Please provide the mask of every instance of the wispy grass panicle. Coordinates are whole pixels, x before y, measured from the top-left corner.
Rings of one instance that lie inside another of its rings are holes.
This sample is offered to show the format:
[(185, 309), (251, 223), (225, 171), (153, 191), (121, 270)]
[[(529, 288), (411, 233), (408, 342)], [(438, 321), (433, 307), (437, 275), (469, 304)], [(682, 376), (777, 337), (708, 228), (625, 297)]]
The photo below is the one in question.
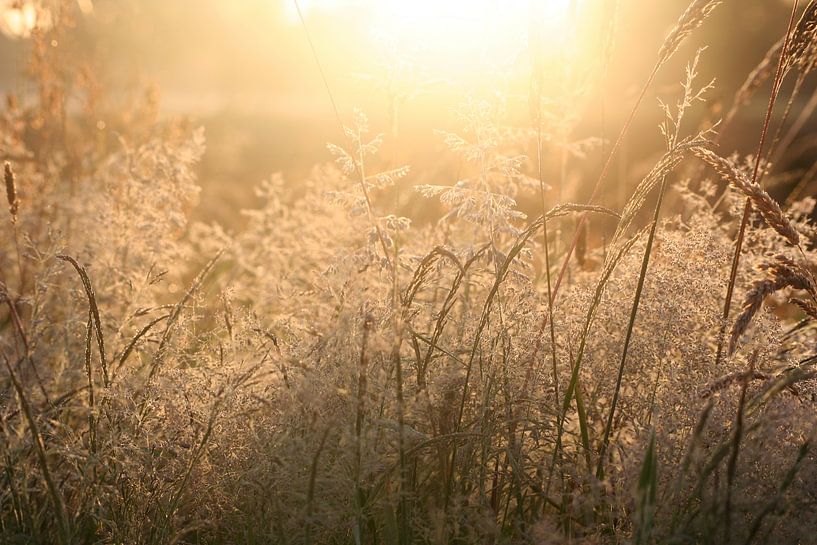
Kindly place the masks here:
[[(601, 186), (608, 176), (614, 160), (631, 128), (636, 115), (648, 91), (663, 65), (671, 58), (681, 45), (704, 21), (720, 3), (718, 0), (693, 0), (689, 5), (660, 47), (657, 61), (650, 72), (629, 114), (605, 160), (604, 164), (591, 192), (588, 202), (594, 203)], [(555, 300), (566, 273), (570, 259), (578, 243), (587, 219), (586, 215), (581, 217), (577, 225), (573, 238), (564, 257), (552, 291)], [(543, 331), (547, 320), (543, 320), (539, 329)]]
[(659, 51), (659, 64), (663, 64), (667, 61), (675, 54), (682, 44), (695, 30), (699, 28), (721, 2), (720, 0), (693, 0), (679, 19), (665, 39)]

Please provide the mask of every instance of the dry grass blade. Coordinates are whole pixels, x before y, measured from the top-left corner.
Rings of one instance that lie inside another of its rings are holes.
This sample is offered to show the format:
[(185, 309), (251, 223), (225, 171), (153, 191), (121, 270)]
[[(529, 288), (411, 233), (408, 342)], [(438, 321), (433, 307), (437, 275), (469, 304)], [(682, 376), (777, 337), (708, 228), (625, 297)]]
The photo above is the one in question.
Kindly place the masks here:
[(724, 514), (724, 534), (726, 543), (730, 543), (732, 536), (731, 532), (732, 526), (732, 498), (735, 479), (736, 478), (738, 457), (740, 453), (740, 447), (744, 431), (744, 410), (746, 402), (746, 397), (751, 377), (754, 373), (759, 351), (755, 350), (751, 356), (749, 362), (749, 366), (741, 385), (741, 390), (736, 413), (732, 443), (732, 447), (727, 466), (727, 479), (726, 494)]
[[(529, 225), (527, 229), (521, 234), (514, 245), (509, 251), (504, 262), (497, 268), (494, 282), (486, 298), (475, 333), (466, 367), (461, 396), (454, 429), (458, 433), (461, 429), (466, 401), (469, 395), (469, 385), (477, 352), (480, 345), (480, 340), (490, 317), (490, 311), (501, 284), (506, 278), (512, 263), (530, 239), (542, 228), (543, 222), (573, 212), (594, 212), (611, 215), (618, 217), (616, 213), (606, 208), (594, 205), (563, 204), (553, 208), (546, 214), (540, 217)], [(450, 461), (447, 490), (450, 490), (453, 477), (456, 452), (456, 447), (452, 452)], [(624, 244), (621, 255), (627, 251), (632, 243)], [(570, 400), (567, 400), (565, 404), (569, 406)], [(571, 390), (570, 395), (572, 400), (573, 393)], [(616, 266), (613, 264), (610, 272)], [(446, 492), (446, 502), (449, 496)], [(578, 376), (574, 382), (578, 383)]]
[(757, 371), (748, 372), (746, 371), (737, 371), (721, 377), (713, 381), (703, 388), (700, 395), (701, 399), (709, 399), (715, 394), (737, 383), (746, 381), (767, 380), (770, 378), (768, 374)]
[(15, 303), (5, 284), (0, 280), (0, 303), (5, 303), (9, 311), (10, 317), (18, 338), (22, 344), (25, 358), (28, 362), (35, 376), (39, 389), (47, 403), (51, 406), (51, 401), (43, 381), (31, 355), (29, 343), (23, 324), (21, 317), (17, 310)]
[(494, 282), (485, 301), (481, 315), (475, 334), (466, 371), (462, 396), (456, 421), (455, 431), (460, 431), (465, 403), (467, 398), (469, 382), (472, 368), (481, 336), (488, 322), (492, 305), (502, 283), (505, 279), (511, 264), (527, 243), (542, 227), (544, 221), (566, 215), (572, 212), (594, 212), (619, 217), (616, 213), (604, 207), (593, 205), (563, 204), (553, 208), (546, 214), (538, 218), (528, 226), (507, 254), (505, 261), (498, 267)]
[(744, 543), (748, 545), (755, 542), (755, 537), (762, 526), (764, 519), (779, 510), (782, 501), (786, 492), (793, 483), (803, 461), (809, 453), (811, 446), (811, 440), (807, 440), (801, 446), (794, 462), (782, 480), (776, 494), (771, 498), (755, 520)]
[(5, 354), (1, 352), (3, 359), (27, 422), (34, 444), (38, 462), (44, 478), (55, 513), (62, 543), (67, 545), (69, 541), (69, 532), (63, 500), (59, 489), (53, 477), (48, 463), (48, 459), (43, 438), (24, 389)]
[(104, 384), (107, 389), (109, 382), (109, 377), (103, 336), (99, 311), (94, 290), (86, 270), (71, 256), (59, 254), (56, 257), (71, 264), (77, 272), (81, 279), (89, 304), (89, 312), (93, 318), (93, 322), (96, 333), (96, 337), (99, 350)]
[(560, 414), (557, 419), (557, 430), (556, 445), (551, 463), (551, 470), (561, 447), (565, 421), (573, 399), (576, 399), (580, 426), (582, 430), (582, 439), (588, 470), (592, 472), (592, 465), (590, 460), (589, 441), (584, 430), (588, 427), (580, 399), (581, 392), (579, 388), (580, 378), (580, 372), (593, 323), (609, 280), (619, 264), (642, 235), (648, 232), (649, 227), (645, 227), (628, 239), (620, 243), (617, 249), (610, 253), (605, 263), (600, 277), (597, 283), (591, 304), (587, 311), (580, 339), (578, 351), (572, 364), (572, 371), (569, 383), (565, 392)]
[(364, 317), (360, 356), (358, 363), (358, 381), (356, 395), (357, 399), (355, 425), (355, 446), (354, 463), (355, 487), (355, 499), (357, 511), (355, 532), (360, 535), (363, 525), (363, 512), (365, 501), (365, 493), (361, 485), (361, 475), (364, 425), (366, 417), (366, 400), (368, 388), (368, 356), (367, 351), (369, 334), (373, 321), (372, 316), (368, 314)]
[(141, 338), (145, 335), (156, 325), (161, 321), (170, 317), (170, 314), (165, 314), (154, 319), (142, 328), (131, 340), (122, 352), (122, 353), (118, 361), (117, 367), (112, 370), (111, 380), (114, 380), (117, 372), (127, 360)]
[(479, 250), (460, 267), (449, 289), (445, 299), (438, 313), (431, 339), (427, 342), (429, 346), (422, 361), (418, 365), (418, 387), (424, 389), (426, 385), (425, 380), (425, 374), (427, 369), (436, 350), (441, 350), (438, 344), (446, 323), (447, 318), (453, 307), (457, 297), (457, 293), (465, 278), (466, 273), (471, 267), (475, 263), (485, 255), (491, 248), (490, 243), (482, 246)]
[(752, 289), (748, 292), (745, 298), (742, 312), (734, 323), (730, 337), (729, 354), (734, 353), (738, 341), (748, 327), (752, 319), (759, 310), (766, 297), (771, 294), (788, 287), (806, 291), (814, 298), (817, 293), (817, 289), (810, 273), (797, 263), (784, 256), (777, 256), (774, 261), (764, 264), (762, 268), (766, 273), (766, 278), (754, 282)]
[(442, 257), (448, 258), (459, 270), (462, 270), (462, 266), (455, 254), (448, 249), (438, 245), (421, 260), (414, 273), (412, 279), (404, 291), (401, 300), (404, 309), (408, 308), (411, 304), (414, 298), (423, 285), (438, 259)]
[(774, 76), (776, 65), (775, 61), (779, 58), (780, 52), (783, 46), (784, 40), (782, 39), (773, 44), (759, 64), (754, 68), (736, 94), (732, 109), (726, 116), (727, 121), (734, 117), (739, 107), (744, 106), (749, 103), (751, 99), (757, 91), (769, 78)]
[(318, 463), (325, 446), (327, 439), (332, 428), (331, 426), (327, 426), (322, 434), (311, 462), (306, 495), (305, 518), (305, 542), (309, 545), (313, 543), (312, 531), (316, 482), (319, 467)]
[(800, 245), (800, 236), (788, 217), (784, 214), (778, 203), (763, 189), (756, 183), (751, 182), (744, 174), (739, 171), (731, 161), (721, 157), (710, 150), (703, 148), (697, 148), (692, 152), (712, 168), (727, 182), (748, 197), (767, 225), (773, 229), (795, 247)]

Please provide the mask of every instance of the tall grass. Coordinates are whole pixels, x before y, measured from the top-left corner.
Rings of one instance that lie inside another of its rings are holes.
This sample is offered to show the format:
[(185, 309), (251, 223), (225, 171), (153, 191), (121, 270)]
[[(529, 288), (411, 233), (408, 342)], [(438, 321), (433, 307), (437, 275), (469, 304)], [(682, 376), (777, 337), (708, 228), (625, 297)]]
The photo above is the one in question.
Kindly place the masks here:
[[(65, 109), (99, 89), (74, 85), (68, 74), (82, 53), (52, 58), (49, 43), (72, 43), (74, 2), (61, 3), (52, 26), (33, 35), (32, 83), (41, 98), (24, 107), (10, 99), (0, 119), (10, 235), (0, 239), (0, 464), (0, 541), (4, 543), (285, 543), (289, 544), (806, 543), (814, 537), (815, 434), (817, 287), (813, 198), (782, 205), (760, 182), (781, 173), (769, 157), (787, 157), (785, 144), (808, 134), (809, 103), (788, 133), (782, 130), (813, 67), (814, 2), (792, 6), (789, 26), (739, 90), (723, 124), (702, 121), (700, 104), (715, 84), (695, 84), (709, 50), (694, 51), (679, 87), (661, 87), (665, 150), (651, 155), (652, 167), (628, 165), (620, 153), (658, 81), (710, 20), (719, 1), (693, 0), (656, 49), (656, 61), (625, 113), (613, 145), (598, 152), (580, 133), (578, 105), (549, 97), (542, 41), (532, 33), (527, 117), (513, 115), (515, 96), (470, 94), (461, 101), (457, 125), (429, 135), (446, 148), (437, 159), (456, 166), (457, 179), (429, 179), (429, 165), (396, 166), (380, 149), (398, 144), (358, 110), (347, 127), (332, 96), (342, 141), (327, 145), (332, 159), (295, 184), (276, 174), (257, 187), (258, 203), (240, 230), (187, 221), (198, 192), (195, 167), (204, 152), (204, 134), (179, 121), (147, 119), (110, 105), (105, 112), (116, 138), (97, 138), (99, 112)], [(753, 156), (719, 146), (721, 130), (739, 124), (777, 66)], [(628, 197), (620, 208), (605, 203), (602, 189), (618, 160)], [(771, 146), (766, 142), (777, 100), (789, 99)], [(799, 81), (787, 98), (780, 82), (794, 69)], [(733, 293), (744, 295), (742, 311), (730, 322)], [(799, 192), (812, 174), (794, 173)], [(575, 24), (591, 22), (579, 3)], [(585, 195), (583, 202), (565, 202), (559, 195)], [(564, 69), (565, 87), (579, 86)], [(604, 44), (608, 61), (615, 39)]]

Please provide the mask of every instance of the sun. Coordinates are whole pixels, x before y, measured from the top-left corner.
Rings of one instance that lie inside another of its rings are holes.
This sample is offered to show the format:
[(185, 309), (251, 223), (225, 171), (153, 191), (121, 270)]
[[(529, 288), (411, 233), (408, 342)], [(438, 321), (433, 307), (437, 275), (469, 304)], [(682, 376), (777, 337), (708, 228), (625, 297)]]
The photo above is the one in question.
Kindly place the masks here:
[[(550, 52), (570, 45), (572, 37), (572, 15), (583, 0), (297, 0), (297, 5), (305, 18), (313, 16), (333, 17), (342, 15), (366, 21), (367, 32), (378, 38), (387, 37), (389, 43), (398, 43), (411, 49), (423, 62), (433, 69), (451, 76), (476, 73), (502, 64), (517, 57), (527, 46), (532, 29), (548, 43), (543, 44)], [(285, 15), (294, 24), (300, 22), (295, 0), (284, 0)]]
[(391, 27), (405, 27), (419, 24), (422, 30), (454, 24), (455, 29), (466, 23), (489, 19), (496, 23), (506, 23), (510, 21), (526, 21), (532, 16), (540, 18), (544, 24), (555, 27), (566, 22), (570, 11), (581, 0), (283, 0), (284, 13), (290, 22), (297, 22), (299, 7), (303, 14), (340, 12), (344, 10), (367, 11), (384, 23)]
[(374, 0), (371, 5), (386, 18), (394, 18), (393, 22), (409, 24), (413, 22), (421, 22), (425, 24), (445, 23), (460, 21), (472, 21), (490, 17), (495, 21), (499, 20), (514, 19), (534, 13), (551, 21), (563, 20), (569, 12), (571, 3), (575, 0), (417, 0), (410, 1), (397, 0)]
[(571, 3), (576, 0), (437, 0), (372, 0), (372, 9), (376, 20), (391, 31), (402, 34), (409, 34), (434, 40), (433, 44), (442, 46), (468, 39), (479, 41), (500, 33), (517, 36), (524, 35), (532, 18), (545, 25), (550, 33), (560, 33), (568, 21)]

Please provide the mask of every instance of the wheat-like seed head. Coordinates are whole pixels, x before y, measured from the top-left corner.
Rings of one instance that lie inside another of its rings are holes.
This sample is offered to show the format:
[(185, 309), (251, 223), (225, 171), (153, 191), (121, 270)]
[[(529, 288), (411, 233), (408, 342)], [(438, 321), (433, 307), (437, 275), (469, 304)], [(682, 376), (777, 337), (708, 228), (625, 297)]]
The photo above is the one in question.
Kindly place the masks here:
[(817, 60), (817, 0), (811, 0), (805, 9), (792, 35), (791, 42), (784, 60), (784, 66), (786, 70), (796, 67), (805, 72), (810, 72)]
[(767, 225), (773, 229), (794, 246), (798, 246), (800, 241), (799, 233), (774, 199), (756, 183), (751, 182), (745, 175), (738, 170), (732, 162), (720, 156), (708, 149), (699, 147), (694, 149), (693, 153), (717, 172), (722, 178), (749, 198)]
[(5, 162), (4, 167), (4, 178), (8, 203), (9, 205), (9, 210), (12, 217), (12, 222), (16, 223), (19, 206), (19, 200), (16, 193), (15, 178), (12, 168), (9, 162)]
[(704, 21), (721, 2), (718, 0), (693, 0), (679, 19), (664, 41), (659, 52), (659, 64), (663, 64), (675, 53), (686, 38), (694, 31), (701, 26)]
[(772, 261), (765, 263), (759, 268), (766, 273), (765, 278), (755, 281), (744, 299), (743, 309), (734, 324), (730, 335), (729, 354), (734, 353), (738, 341), (746, 330), (767, 296), (787, 287), (807, 291), (813, 299), (817, 296), (817, 289), (811, 275), (804, 267), (785, 256), (779, 255)]
[(701, 392), (701, 398), (706, 399), (719, 392), (733, 385), (749, 380), (767, 380), (771, 377), (764, 373), (756, 371), (738, 371), (723, 376), (708, 384)]

